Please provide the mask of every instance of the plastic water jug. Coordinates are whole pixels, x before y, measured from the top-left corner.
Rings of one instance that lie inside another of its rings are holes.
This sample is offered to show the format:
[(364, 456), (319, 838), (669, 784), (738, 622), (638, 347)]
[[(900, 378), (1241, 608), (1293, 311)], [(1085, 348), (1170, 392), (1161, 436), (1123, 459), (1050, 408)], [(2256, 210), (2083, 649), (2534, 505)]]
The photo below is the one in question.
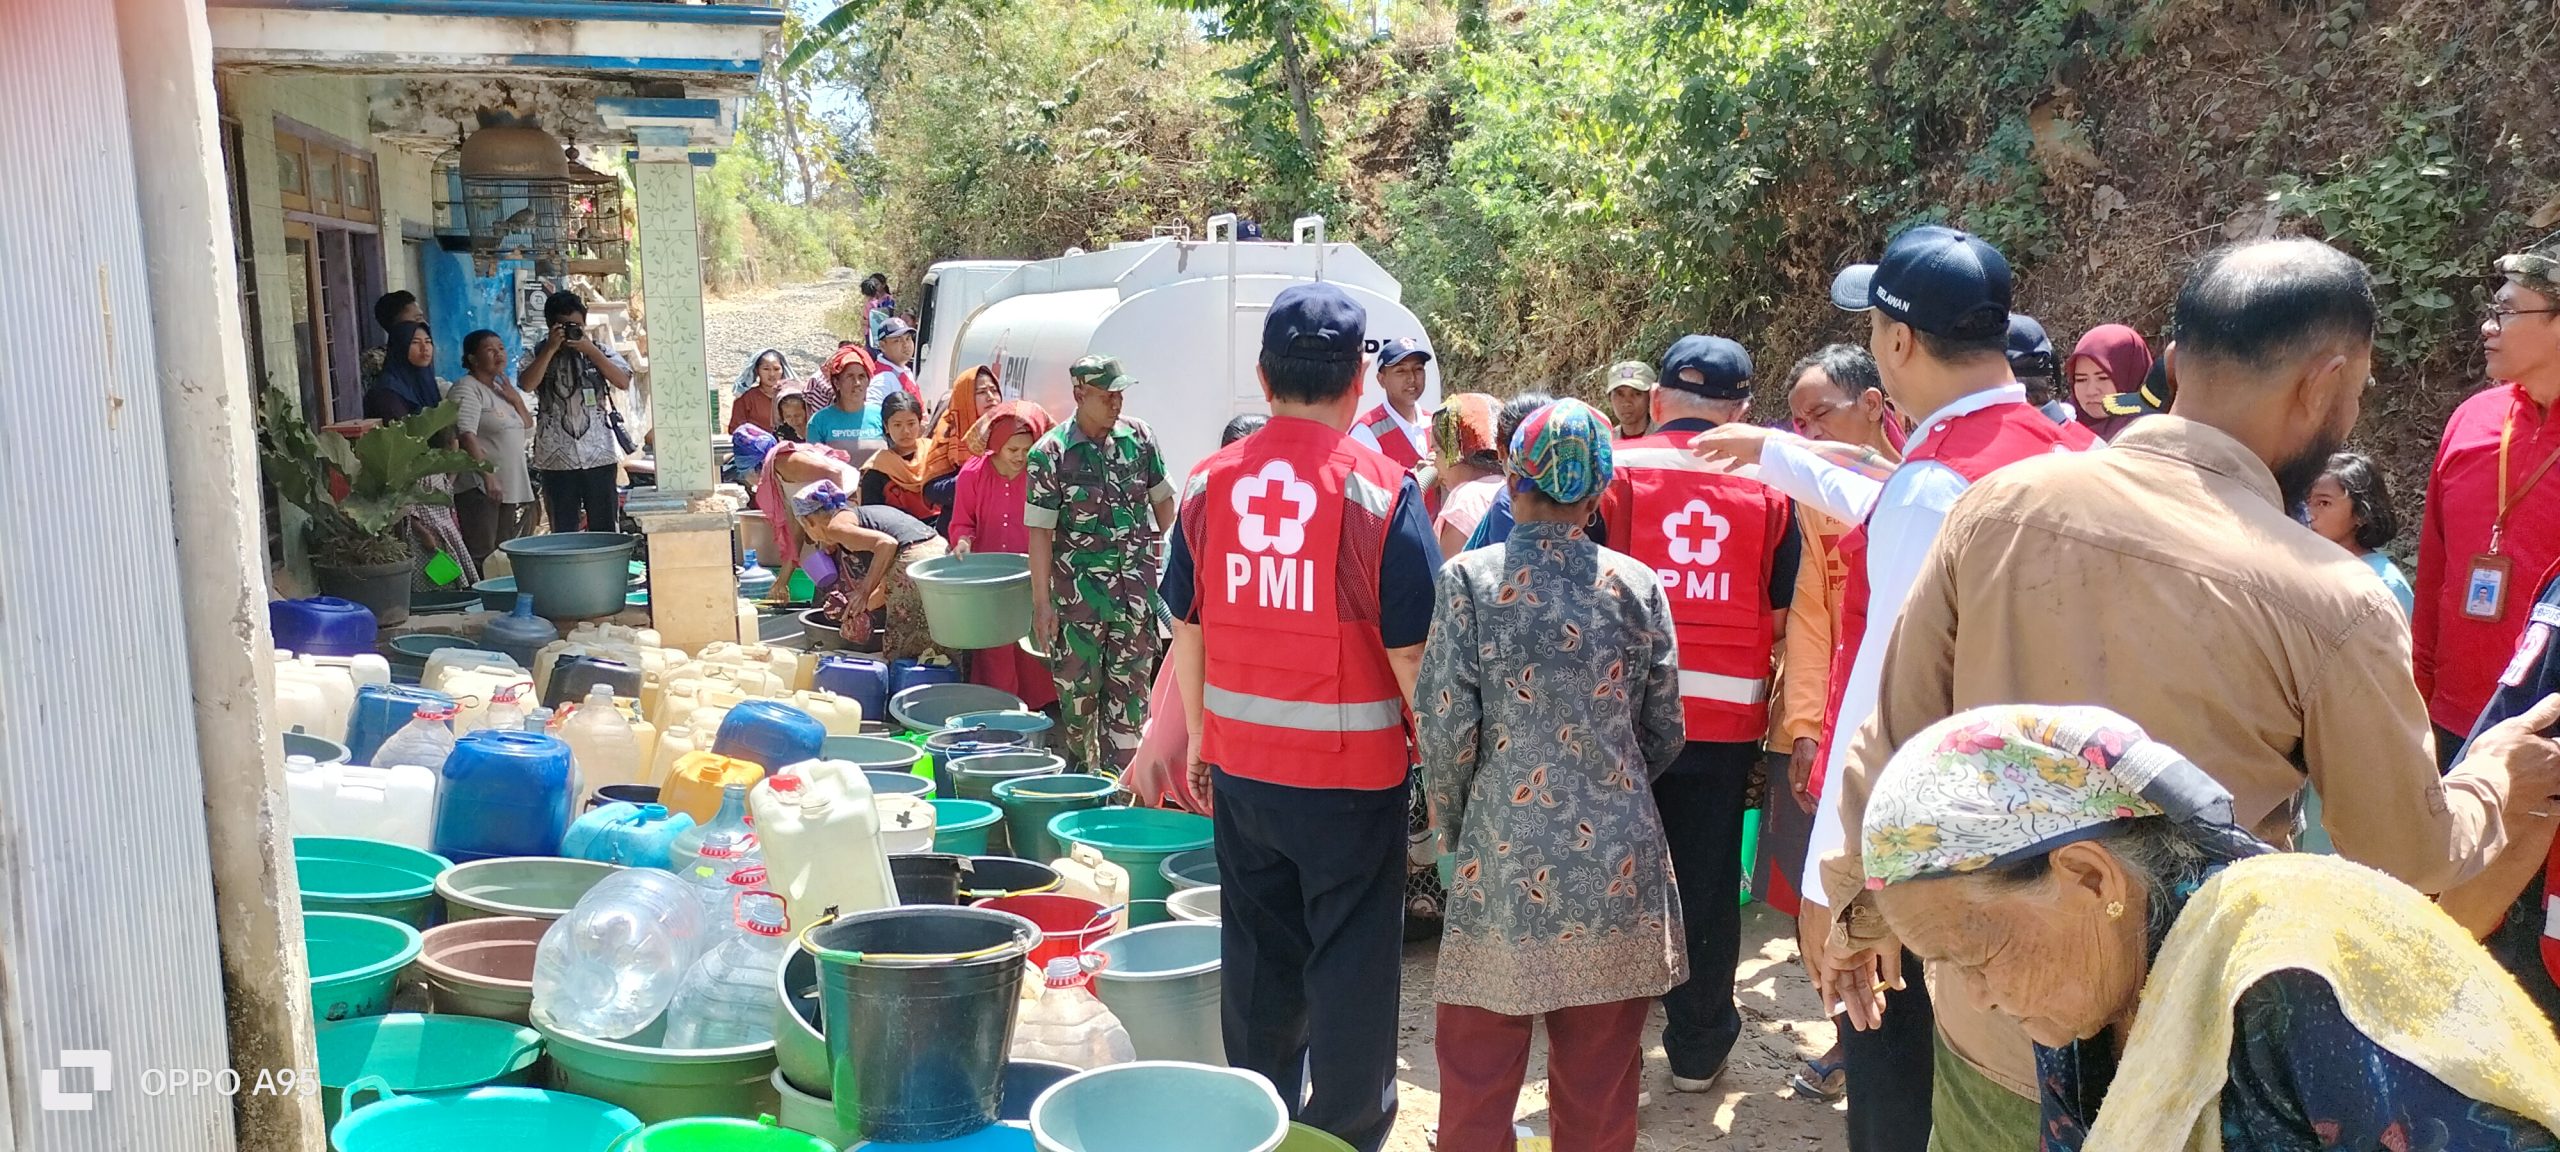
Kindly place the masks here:
[(1120, 1020), (1091, 991), (1088, 977), (1077, 957), (1060, 956), (1051, 958), (1041, 978), (1038, 995), (1021, 1006), (1010, 1056), (1016, 1060), (1035, 1060), (1066, 1064), (1084, 1070), (1136, 1059), (1130, 1036)]
[(863, 716), (876, 720), (888, 717), (887, 703), (890, 695), (888, 666), (878, 660), (859, 656), (828, 654), (819, 657), (813, 679), (815, 688), (853, 700), (860, 708)]
[(634, 782), (654, 785), (660, 777), (654, 770), (655, 759), (659, 736), (657, 727), (636, 714), (636, 701), (617, 699), (616, 703), (623, 711), (632, 731), (638, 750), (641, 779)]
[(672, 774), (675, 762), (688, 753), (697, 750), (692, 729), (680, 723), (661, 732), (651, 757), (648, 782), (662, 787)]
[(779, 1006), (779, 982), (775, 976), (791, 946), (789, 928), (793, 920), (771, 892), (742, 893), (729, 910), (736, 930), (698, 961), (680, 984), (667, 1009), (663, 1046), (675, 1050), (727, 1048), (770, 1042)]
[(890, 854), (932, 853), (938, 813), (929, 800), (914, 795), (895, 795), (873, 792), (884, 851)]
[(858, 704), (850, 699), (819, 690), (792, 692), (785, 702), (818, 720), (829, 736), (860, 735), (863, 715)]
[(508, 655), (519, 665), (533, 665), (540, 648), (560, 638), (556, 626), (534, 613), (533, 596), (519, 593), (510, 614), (490, 620), (483, 629), (482, 640), (492, 649)]
[(477, 666), (449, 670), (444, 678), (444, 691), (452, 696), (458, 708), (457, 731), (466, 732), (486, 727), (488, 707), (501, 692), (512, 689), (518, 693), (520, 703), (533, 695), (533, 686), (529, 675), (511, 666)]
[(748, 820), (747, 785), (730, 785), (721, 789), (718, 809), (712, 819), (698, 822), (692, 827), (680, 832), (670, 845), (670, 867), (681, 873), (692, 867), (699, 852), (707, 843), (735, 847), (754, 834)]
[(556, 707), (585, 699), (591, 688), (600, 685), (607, 687), (611, 695), (638, 698), (642, 684), (642, 673), (635, 664), (589, 656), (577, 656), (562, 660), (554, 665), (547, 681), (543, 681), (543, 702)]
[(628, 869), (606, 876), (545, 932), (537, 948), (532, 981), (533, 998), (552, 1022), (578, 1034), (611, 1040), (631, 1036), (659, 1017), (712, 938), (700, 900), (674, 875), (652, 869)]
[(767, 670), (782, 683), (781, 691), (787, 692), (805, 689), (813, 665), (807, 654), (761, 644), (735, 644), (716, 642), (704, 647), (696, 657), (697, 664), (713, 667), (752, 667)]
[(959, 669), (948, 662), (934, 662), (901, 660), (891, 666), (891, 696), (921, 685), (955, 683), (961, 679)]
[(524, 706), (524, 699), (529, 693), (519, 685), (499, 688), (492, 697), (485, 713), (483, 726), (503, 730), (525, 730), (528, 715)]
[(827, 730), (815, 717), (790, 705), (771, 700), (749, 699), (731, 708), (717, 729), (712, 751), (725, 755), (753, 761), (769, 768), (815, 759), (823, 753)]
[(601, 805), (581, 815), (563, 836), (560, 855), (633, 867), (670, 870), (670, 853), (676, 838), (695, 826), (691, 816), (669, 812), (662, 806), (616, 802)]
[(756, 551), (749, 550), (744, 553), (744, 562), (737, 574), (738, 594), (743, 598), (761, 600), (768, 598), (776, 581), (776, 574), (761, 565)]
[(556, 856), (580, 795), (568, 744), (548, 734), (482, 730), (463, 735), (446, 761), (435, 808), (434, 851), (458, 862), (498, 856)]
[(339, 597), (322, 596), (296, 600), (276, 600), (269, 603), (270, 626), (274, 645), (280, 649), (317, 655), (350, 656), (374, 652), (377, 638), (377, 622), (373, 613), (362, 605)]
[(431, 653), (420, 677), (420, 685), (440, 691), (445, 690), (445, 681), (455, 671), (470, 668), (514, 669), (521, 672), (524, 666), (506, 654), (484, 649), (462, 648), (443, 648)]
[(848, 761), (810, 761), (798, 763), (752, 787), (748, 799), (759, 841), (764, 847), (768, 889), (784, 897), (794, 922), (813, 923), (830, 909), (846, 914), (896, 905), (897, 897), (870, 787), (859, 766)]
[[(749, 697), (727, 681), (708, 680), (695, 676), (679, 676), (668, 682), (657, 709), (650, 717), (663, 728), (677, 722), (693, 724), (706, 740), (717, 730), (718, 716)], [(712, 724), (706, 727), (696, 722), (698, 713), (706, 709), (715, 713)]]
[(420, 706), (429, 704), (452, 705), (455, 700), (447, 693), (414, 687), (388, 684), (371, 684), (358, 687), (346, 739), (350, 763), (369, 764), (382, 743), (411, 720)]
[(278, 648), (277, 655), (279, 662), (290, 660), (320, 666), (346, 669), (355, 686), (387, 683), (391, 681), (389, 661), (379, 653), (370, 651), (351, 655), (332, 655), (309, 653), (297, 653), (287, 649)]
[(661, 785), (661, 802), (671, 810), (692, 815), (698, 823), (710, 821), (718, 811), (722, 789), (729, 784), (749, 786), (764, 777), (764, 768), (755, 762), (727, 757), (711, 751), (687, 752), (675, 762), (667, 779)]
[(586, 621), (574, 626), (566, 638), (574, 642), (591, 643), (618, 644), (647, 649), (665, 647), (657, 629), (614, 624), (608, 621)]
[(1117, 930), (1127, 924), (1126, 906), (1130, 890), (1129, 875), (1123, 867), (1106, 859), (1095, 848), (1080, 844), (1072, 847), (1068, 858), (1050, 861), (1051, 867), (1059, 873), (1062, 881), (1059, 893), (1090, 900), (1106, 908), (1121, 909), (1112, 917)]
[(306, 757), (294, 756), (286, 761), (286, 782), (290, 823), (295, 836), (350, 837), (394, 842), (423, 850), (430, 848), (438, 775), (430, 768), (408, 765), (386, 768), (317, 763)]
[(569, 744), (583, 789), (592, 789), (609, 785), (649, 783), (635, 733), (617, 705), (610, 689), (600, 684), (592, 687), (584, 699), (561, 725), (559, 736)]
[(341, 740), (346, 736), (358, 688), (348, 668), (326, 664), (309, 658), (280, 656), (275, 665), (275, 721), (284, 731), (297, 731), (331, 740)]
[(448, 705), (430, 703), (419, 706), (410, 722), (383, 742), (374, 754), (373, 765), (385, 768), (402, 765), (422, 767), (432, 771), (439, 771), (457, 742), (451, 727), (455, 709)]

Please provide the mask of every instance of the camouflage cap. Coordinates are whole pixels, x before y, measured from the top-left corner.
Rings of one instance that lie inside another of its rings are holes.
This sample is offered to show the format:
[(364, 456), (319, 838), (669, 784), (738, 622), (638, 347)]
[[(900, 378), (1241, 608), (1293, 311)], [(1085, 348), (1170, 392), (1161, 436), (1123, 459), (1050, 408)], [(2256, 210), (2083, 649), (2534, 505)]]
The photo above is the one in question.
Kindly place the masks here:
[(1652, 366), (1639, 361), (1624, 361), (1612, 365), (1605, 371), (1603, 379), (1603, 395), (1622, 387), (1635, 389), (1640, 392), (1652, 392), (1658, 385), (1657, 373)]
[(1075, 362), (1068, 371), (1073, 382), (1115, 392), (1125, 391), (1139, 382), (1128, 374), (1116, 357), (1105, 355), (1089, 355)]
[(2522, 252), (2504, 256), (2495, 263), (2498, 272), (2519, 282), (2521, 286), (2560, 299), (2560, 232), (2542, 239)]

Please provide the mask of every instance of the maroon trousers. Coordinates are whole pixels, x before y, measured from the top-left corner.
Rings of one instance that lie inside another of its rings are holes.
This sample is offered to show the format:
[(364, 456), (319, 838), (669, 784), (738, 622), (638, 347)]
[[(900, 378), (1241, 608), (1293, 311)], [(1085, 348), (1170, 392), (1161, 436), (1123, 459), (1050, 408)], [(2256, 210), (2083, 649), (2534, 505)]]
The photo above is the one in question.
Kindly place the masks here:
[[(1564, 1009), (1543, 1015), (1549, 1035), (1548, 1084), (1553, 1152), (1629, 1152), (1635, 1147), (1643, 1054), (1642, 1039), (1651, 999), (1636, 999)], [(1439, 1152), (1510, 1152), (1516, 1145), (1512, 1120), (1526, 1072), (1535, 1017), (1502, 1015), (1477, 1007), (1437, 1004), (1435, 1050), (1440, 1075)]]

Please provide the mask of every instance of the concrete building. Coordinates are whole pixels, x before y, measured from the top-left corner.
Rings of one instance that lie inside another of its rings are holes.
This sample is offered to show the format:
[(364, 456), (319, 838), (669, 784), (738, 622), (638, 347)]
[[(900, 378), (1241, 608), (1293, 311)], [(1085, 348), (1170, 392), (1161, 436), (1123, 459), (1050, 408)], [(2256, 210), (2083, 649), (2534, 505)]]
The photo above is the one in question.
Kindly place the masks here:
[(281, 786), (266, 619), (271, 533), (261, 507), (253, 415), (261, 390), (289, 389), (315, 422), (345, 417), (378, 292), (406, 288), (426, 299), (448, 378), (464, 332), (485, 326), (520, 341), (528, 292), (547, 287), (534, 259), (479, 260), (455, 247), (446, 161), (489, 112), (535, 122), (602, 172), (627, 174), (636, 232), (627, 275), (646, 312), (640, 425), (654, 429), (660, 491), (639, 516), (651, 542), (654, 622), (670, 643), (692, 646), (735, 633), (728, 513), (713, 497), (713, 397), (703, 352), (694, 168), (727, 142), (740, 100), (779, 44), (779, 7), (600, 0), (11, 0), (0, 12), (0, 142), (26, 161), (0, 176), (0, 338), (16, 351), (0, 378), (0, 655), (0, 1061), (0, 1149), (322, 1149), (312, 1031)]

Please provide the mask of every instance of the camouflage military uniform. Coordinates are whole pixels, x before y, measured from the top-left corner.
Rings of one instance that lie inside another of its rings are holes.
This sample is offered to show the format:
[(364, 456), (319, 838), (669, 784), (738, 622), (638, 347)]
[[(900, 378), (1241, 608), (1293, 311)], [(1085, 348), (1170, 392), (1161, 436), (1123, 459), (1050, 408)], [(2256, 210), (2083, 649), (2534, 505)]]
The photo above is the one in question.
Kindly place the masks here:
[(1162, 454), (1145, 423), (1123, 417), (1104, 441), (1087, 438), (1072, 418), (1049, 432), (1031, 449), (1028, 465), (1026, 527), (1053, 530), (1051, 584), (1060, 625), (1052, 666), (1060, 695), (1066, 743), (1063, 753), (1075, 770), (1118, 772), (1126, 767), (1139, 743), (1154, 670), (1162, 648), (1155, 588), (1158, 570), (1150, 503), (1173, 496)]

